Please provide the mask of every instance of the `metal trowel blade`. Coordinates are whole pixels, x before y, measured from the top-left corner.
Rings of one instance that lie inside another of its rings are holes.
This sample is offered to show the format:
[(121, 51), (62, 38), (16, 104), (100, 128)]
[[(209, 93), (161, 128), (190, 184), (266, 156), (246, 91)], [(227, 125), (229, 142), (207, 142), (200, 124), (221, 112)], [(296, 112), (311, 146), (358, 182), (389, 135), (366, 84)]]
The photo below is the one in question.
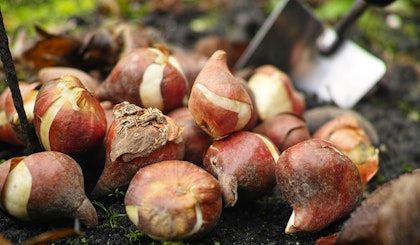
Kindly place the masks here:
[(309, 94), (315, 94), (320, 101), (334, 103), (341, 108), (351, 108), (376, 84), (385, 73), (386, 69), (384, 62), (349, 40), (345, 40), (335, 53), (328, 55), (324, 55), (319, 52), (317, 45), (318, 38), (326, 32), (334, 31), (328, 27), (307, 7), (298, 0), (282, 0), (277, 5), (251, 42), (236, 64), (235, 68), (255, 67), (265, 64), (273, 64), (290, 75), (294, 83), (295, 87)]

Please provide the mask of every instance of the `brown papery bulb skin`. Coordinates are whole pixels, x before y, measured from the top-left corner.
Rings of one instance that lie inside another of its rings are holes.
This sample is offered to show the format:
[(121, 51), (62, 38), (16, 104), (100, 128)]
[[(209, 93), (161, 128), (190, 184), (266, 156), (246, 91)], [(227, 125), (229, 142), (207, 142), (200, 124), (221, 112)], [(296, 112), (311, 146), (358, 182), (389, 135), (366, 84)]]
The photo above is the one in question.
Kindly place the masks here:
[(182, 139), (182, 129), (169, 117), (156, 108), (142, 108), (128, 102), (124, 102), (114, 106), (113, 115), (114, 119), (109, 128), (105, 141), (106, 153), (105, 165), (97, 183), (92, 192), (92, 197), (97, 197), (111, 193), (117, 188), (122, 188), (127, 187), (137, 170), (147, 165), (166, 160), (183, 160), (185, 149), (185, 145)]
[(52, 80), (41, 87), (35, 102), (34, 109), (34, 125), (35, 131), (43, 147), (47, 150), (58, 151), (69, 154), (76, 154), (89, 151), (98, 146), (102, 141), (106, 133), (107, 123), (104, 111), (100, 104), (99, 100), (85, 87), (77, 77), (71, 75), (67, 75), (62, 77)]
[(271, 118), (280, 113), (287, 112), (296, 113), (294, 114), (302, 115), (306, 108), (306, 103), (303, 95), (294, 88), (290, 78), (287, 74), (274, 66), (270, 65), (264, 65), (257, 68), (249, 79), (248, 84), (255, 96), (256, 106), (260, 117), (263, 121)]
[(206, 151), (213, 141), (211, 137), (207, 134), (195, 123), (194, 119), (191, 114), (187, 107), (180, 107), (168, 113), (167, 116), (171, 117), (175, 121), (177, 125), (183, 128), (182, 137), (185, 144), (185, 149), (184, 160), (191, 162), (199, 166), (203, 166), (203, 158)]
[(275, 168), (276, 177), (278, 185), (286, 200), (292, 207), (293, 211), (285, 230), (285, 234), (312, 232), (316, 232), (327, 226), (336, 220), (349, 214), (361, 201), (363, 192), (363, 188), (359, 172), (356, 166), (345, 154), (341, 152), (331, 143), (325, 140), (319, 139), (310, 139), (299, 143), (285, 150), (280, 156)]
[(225, 206), (230, 207), (234, 206), (238, 200), (246, 200), (251, 201), (265, 194), (275, 186), (276, 182), (274, 171), (275, 164), (279, 157), (279, 151), (269, 139), (261, 135), (252, 132), (244, 131), (232, 133), (229, 137), (214, 142), (208, 149), (203, 160), (203, 168), (215, 176), (218, 180), (221, 186)]
[(82, 171), (78, 164), (74, 159), (63, 153), (52, 151), (46, 151), (32, 154), (26, 157), (18, 157), (10, 159), (0, 165), (0, 194), (1, 208), (11, 215), (22, 220), (40, 221), (47, 220), (53, 220), (61, 218), (78, 218), (89, 228), (93, 228), (97, 225), (98, 219), (96, 211), (92, 204), (86, 196), (84, 189), (84, 181)]
[(242, 130), (248, 123), (251, 119), (254, 110), (250, 96), (239, 80), (231, 73), (226, 64), (226, 52), (218, 49), (210, 58), (204, 67), (198, 75), (193, 86), (188, 103), (188, 107), (196, 122), (202, 129), (216, 140), (225, 137), (234, 132)]
[(356, 118), (350, 114), (343, 114), (327, 122), (313, 134), (313, 138), (323, 138), (333, 143), (337, 148), (348, 156), (356, 165), (361, 176), (363, 185), (366, 185), (375, 175), (379, 169), (379, 150), (373, 146), (367, 134), (358, 122)]
[(135, 224), (138, 229), (154, 239), (161, 240), (192, 240), (203, 236), (211, 231), (216, 225), (220, 217), (222, 209), (222, 199), (219, 185), (216, 179), (206, 171), (192, 163), (185, 161), (169, 160), (171, 161), (164, 161), (149, 165), (139, 170), (132, 180), (126, 193), (124, 202), (129, 219)]
[(112, 70), (109, 75), (96, 91), (96, 93), (101, 100), (109, 100), (115, 103), (119, 103), (126, 101), (137, 105), (141, 107), (150, 107), (157, 108), (163, 112), (167, 112), (181, 106), (189, 92), (189, 85), (187, 80), (177, 59), (170, 55), (164, 46), (159, 46), (159, 48), (154, 48), (146, 47), (136, 49), (121, 58)]
[(267, 120), (256, 126), (253, 130), (253, 132), (259, 133), (269, 138), (277, 147), (281, 152), (294, 145), (298, 143), (311, 138), (311, 136), (307, 127), (305, 120), (297, 114), (289, 113), (281, 113)]

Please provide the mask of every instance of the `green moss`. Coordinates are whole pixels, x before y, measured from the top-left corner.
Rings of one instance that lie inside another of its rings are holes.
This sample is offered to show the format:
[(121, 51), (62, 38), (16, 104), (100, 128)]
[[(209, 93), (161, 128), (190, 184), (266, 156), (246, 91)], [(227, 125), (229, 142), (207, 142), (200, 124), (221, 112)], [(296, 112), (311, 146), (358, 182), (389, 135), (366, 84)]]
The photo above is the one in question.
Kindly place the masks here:
[(354, 1), (352, 0), (342, 0), (340, 1), (327, 1), (315, 9), (315, 12), (319, 18), (329, 23), (333, 23), (335, 22), (343, 16), (350, 10), (351, 6)]
[(375, 180), (377, 184), (382, 184), (386, 182), (387, 182), (387, 177), (384, 175), (377, 174), (375, 177)]
[(402, 172), (405, 173), (411, 172), (415, 169), (414, 168), (412, 165), (408, 164), (403, 164), (401, 167)]

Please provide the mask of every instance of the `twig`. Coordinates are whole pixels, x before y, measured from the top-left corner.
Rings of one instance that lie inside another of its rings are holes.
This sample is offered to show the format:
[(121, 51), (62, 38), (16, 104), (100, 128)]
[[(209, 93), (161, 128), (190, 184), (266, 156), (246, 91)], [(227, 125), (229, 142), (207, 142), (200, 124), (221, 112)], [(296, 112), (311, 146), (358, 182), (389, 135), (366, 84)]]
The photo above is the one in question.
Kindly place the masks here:
[(12, 96), (14, 104), (20, 120), (21, 126), (25, 134), (26, 142), (26, 149), (28, 154), (39, 151), (40, 149), (39, 143), (34, 131), (32, 127), (29, 125), (23, 105), (23, 102), (19, 87), (14, 64), (9, 47), (8, 39), (4, 25), (2, 13), (0, 8), (0, 55), (3, 65), (8, 85), (11, 91)]

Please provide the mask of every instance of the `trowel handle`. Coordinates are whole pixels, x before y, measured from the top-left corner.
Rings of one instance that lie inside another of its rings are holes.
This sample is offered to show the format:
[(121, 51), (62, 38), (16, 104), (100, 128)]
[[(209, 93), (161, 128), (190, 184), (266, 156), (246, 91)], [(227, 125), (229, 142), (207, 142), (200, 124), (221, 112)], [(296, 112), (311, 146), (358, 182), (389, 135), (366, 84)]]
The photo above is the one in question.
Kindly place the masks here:
[(318, 42), (318, 47), (320, 52), (327, 55), (334, 53), (342, 43), (344, 41), (346, 34), (348, 30), (359, 17), (365, 11), (369, 5), (385, 6), (393, 2), (395, 0), (356, 0), (353, 4), (350, 10), (337, 24), (335, 28), (335, 36), (332, 40), (331, 38), (327, 40), (325, 36), (321, 36)]

